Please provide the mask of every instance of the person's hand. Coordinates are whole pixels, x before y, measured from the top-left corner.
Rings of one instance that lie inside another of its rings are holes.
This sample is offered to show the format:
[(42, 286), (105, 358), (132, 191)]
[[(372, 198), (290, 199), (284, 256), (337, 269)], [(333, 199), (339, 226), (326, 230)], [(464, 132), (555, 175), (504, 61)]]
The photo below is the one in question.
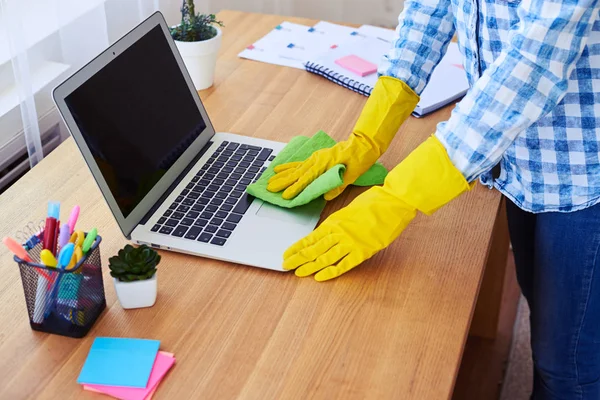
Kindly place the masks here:
[(300, 277), (305, 277), (316, 273), (315, 277), (316, 281), (325, 281), (337, 277), (355, 267), (392, 243), (416, 215), (416, 210), (395, 196), (383, 187), (373, 187), (355, 199), (351, 204), (328, 217), (315, 231), (289, 248), (284, 254), (283, 268), (287, 270), (296, 269), (295, 274)]
[(292, 199), (305, 189), (309, 184), (331, 168), (339, 164), (345, 165), (346, 170), (343, 176), (343, 184), (323, 195), (327, 201), (331, 200), (338, 196), (346, 187), (354, 182), (376, 162), (380, 155), (378, 150), (368, 145), (368, 141), (353, 133), (348, 141), (341, 142), (330, 148), (315, 151), (306, 161), (285, 163), (274, 168), (275, 175), (269, 179), (267, 190), (275, 193), (284, 190), (281, 196), (285, 199)]
[(296, 276), (303, 277), (315, 274), (316, 281), (325, 281), (339, 276), (357, 266), (393, 242), (416, 215), (417, 210), (429, 215), (462, 193), (471, 188), (461, 173), (454, 167), (441, 143), (435, 137), (431, 137), (410, 154), (404, 161), (391, 171), (382, 187), (374, 187), (359, 196), (348, 206), (331, 215), (313, 232), (290, 247), (284, 254), (283, 268), (287, 270), (295, 269)]
[(381, 155), (385, 152), (400, 126), (408, 117), (419, 101), (419, 98), (404, 82), (391, 77), (386, 76), (379, 78), (348, 140), (339, 143), (331, 148), (319, 150), (305, 161), (288, 163), (277, 166), (274, 170), (276, 174), (270, 179), (266, 190), (273, 192), (282, 192), (283, 199), (292, 199), (323, 173), (338, 164), (343, 164), (346, 168), (341, 186), (325, 194), (325, 199), (330, 200), (338, 196), (349, 185), (355, 181), (374, 164)]

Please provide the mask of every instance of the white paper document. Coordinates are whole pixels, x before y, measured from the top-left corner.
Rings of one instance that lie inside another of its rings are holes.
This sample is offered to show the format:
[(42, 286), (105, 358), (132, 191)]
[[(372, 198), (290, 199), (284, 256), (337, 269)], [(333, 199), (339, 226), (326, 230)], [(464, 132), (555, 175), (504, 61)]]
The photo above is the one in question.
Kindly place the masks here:
[(238, 57), (279, 65), (303, 69), (306, 61), (336, 46), (355, 29), (323, 21), (312, 27), (288, 22), (283, 22), (265, 36), (249, 46), (240, 53)]
[[(353, 28), (322, 21), (312, 27), (288, 22), (283, 22), (266, 35), (239, 53), (239, 57), (267, 63), (308, 70), (324, 77), (335, 83), (367, 96), (370, 94), (378, 78), (377, 73), (361, 76), (337, 64), (336, 60), (348, 56), (354, 56), (380, 66), (384, 55), (392, 48), (395, 34), (392, 30), (365, 24), (359, 28)], [(462, 57), (456, 43), (450, 43), (446, 54), (434, 71), (428, 84), (421, 95), (421, 99), (413, 114), (419, 117), (434, 111), (463, 96), (469, 88), (465, 72), (462, 65)]]
[(464, 96), (468, 90), (469, 86), (464, 68), (462, 64), (462, 57), (456, 43), (450, 43), (446, 53), (432, 74), (430, 80), (421, 95), (419, 103), (414, 111), (414, 115), (419, 117), (425, 115), (438, 109)]

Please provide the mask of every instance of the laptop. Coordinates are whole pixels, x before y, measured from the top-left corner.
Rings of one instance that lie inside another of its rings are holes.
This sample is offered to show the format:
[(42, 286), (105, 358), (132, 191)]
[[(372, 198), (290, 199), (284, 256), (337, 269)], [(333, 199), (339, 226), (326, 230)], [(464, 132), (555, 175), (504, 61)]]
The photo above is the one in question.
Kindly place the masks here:
[(123, 234), (133, 242), (158, 248), (275, 270), (282, 271), (282, 254), (291, 245), (314, 229), (324, 206), (324, 200), (291, 210), (278, 207), (249, 196), (245, 190), (248, 185), (256, 181), (286, 144), (228, 133), (216, 133), (170, 34), (162, 14), (158, 12), (151, 16), (58, 86), (52, 93), (55, 103), (95, 179)]

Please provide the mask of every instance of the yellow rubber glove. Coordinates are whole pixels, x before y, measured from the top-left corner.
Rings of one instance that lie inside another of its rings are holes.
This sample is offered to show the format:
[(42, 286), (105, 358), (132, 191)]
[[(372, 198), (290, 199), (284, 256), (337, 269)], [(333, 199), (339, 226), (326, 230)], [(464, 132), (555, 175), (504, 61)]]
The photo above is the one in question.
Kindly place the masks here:
[(346, 207), (331, 215), (314, 231), (306, 237), (290, 247), (284, 254), (283, 268), (287, 270), (296, 269), (296, 275), (303, 277), (317, 272), (314, 279), (321, 281), (332, 279), (355, 267), (389, 245), (397, 238), (419, 211), (429, 215), (459, 195), (472, 187), (451, 162), (444, 147), (433, 135), (417, 148), (388, 175), (382, 187), (373, 187), (358, 197)]
[(393, 77), (385, 76), (379, 78), (348, 140), (341, 142), (330, 148), (317, 151), (303, 162), (295, 162), (278, 165), (274, 170), (276, 174), (269, 181), (267, 189), (272, 192), (279, 192), (285, 189), (281, 196), (285, 199), (292, 199), (308, 186), (313, 181), (335, 165), (342, 164), (346, 166), (342, 186), (332, 190), (324, 195), (326, 200), (330, 200), (338, 196), (347, 186), (351, 184), (370, 168), (386, 150), (401, 125), (414, 109), (419, 100), (418, 96), (403, 82)]

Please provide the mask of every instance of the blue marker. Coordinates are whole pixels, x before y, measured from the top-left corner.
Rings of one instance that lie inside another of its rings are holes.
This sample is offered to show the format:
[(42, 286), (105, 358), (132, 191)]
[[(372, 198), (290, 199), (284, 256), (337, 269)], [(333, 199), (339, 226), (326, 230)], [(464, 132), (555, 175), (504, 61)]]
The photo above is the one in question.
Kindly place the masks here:
[[(73, 255), (74, 249), (75, 248), (73, 243), (68, 243), (60, 250), (59, 255), (57, 261), (57, 269), (64, 270), (69, 263)], [(55, 303), (58, 290), (61, 280), (63, 273), (59, 273), (55, 283), (54, 284), (51, 294), (48, 298), (49, 305), (48, 305), (45, 317), (47, 318), (50, 314), (52, 309), (53, 309), (52, 304)]]
[(74, 252), (74, 244), (72, 243), (68, 243), (60, 250), (58, 260), (58, 263), (57, 268), (61, 269), (65, 269), (65, 267), (69, 264)]

